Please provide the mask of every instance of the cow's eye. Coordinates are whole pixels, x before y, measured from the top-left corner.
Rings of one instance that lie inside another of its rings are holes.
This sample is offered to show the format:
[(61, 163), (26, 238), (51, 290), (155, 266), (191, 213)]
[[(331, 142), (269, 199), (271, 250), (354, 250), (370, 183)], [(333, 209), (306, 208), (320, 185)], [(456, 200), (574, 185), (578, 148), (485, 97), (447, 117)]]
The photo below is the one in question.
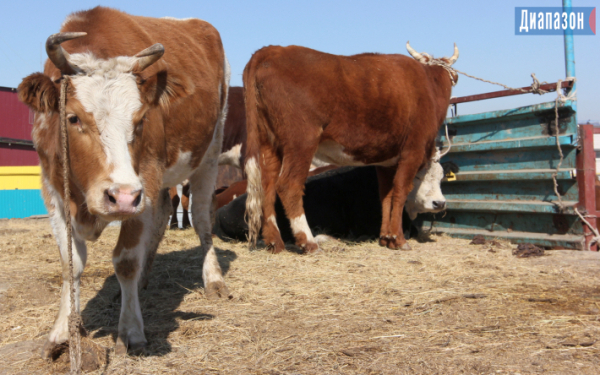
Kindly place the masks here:
[(146, 118), (145, 116), (137, 123), (135, 131), (138, 133), (141, 133), (143, 130), (143, 126)]
[(75, 115), (71, 115), (73, 116), (68, 117), (68, 121), (72, 124), (75, 125), (79, 123), (80, 122), (79, 118)]

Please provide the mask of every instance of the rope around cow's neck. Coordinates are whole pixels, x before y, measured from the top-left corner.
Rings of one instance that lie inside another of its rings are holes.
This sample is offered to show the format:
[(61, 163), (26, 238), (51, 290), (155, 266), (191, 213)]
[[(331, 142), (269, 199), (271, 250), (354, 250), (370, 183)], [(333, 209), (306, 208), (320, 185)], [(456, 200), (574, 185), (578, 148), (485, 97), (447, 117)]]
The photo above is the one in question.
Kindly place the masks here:
[(70, 300), (70, 312), (68, 321), (69, 335), (69, 346), (70, 368), (72, 374), (81, 374), (81, 345), (80, 328), (81, 320), (76, 308), (75, 299), (74, 268), (73, 264), (72, 243), (72, 232), (70, 206), (69, 166), (68, 140), (66, 110), (66, 95), (69, 78), (64, 75), (61, 82), (60, 97), (60, 119), (61, 135), (63, 176), (64, 192), (63, 205), (67, 235), (67, 248), (69, 264)]

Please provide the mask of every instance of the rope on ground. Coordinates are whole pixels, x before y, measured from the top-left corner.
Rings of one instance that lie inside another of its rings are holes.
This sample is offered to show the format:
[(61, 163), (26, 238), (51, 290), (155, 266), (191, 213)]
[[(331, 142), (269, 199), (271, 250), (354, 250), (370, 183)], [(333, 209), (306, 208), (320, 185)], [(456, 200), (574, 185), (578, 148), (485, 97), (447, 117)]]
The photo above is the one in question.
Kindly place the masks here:
[[(581, 221), (587, 225), (593, 233), (594, 235), (593, 239), (588, 243), (588, 251), (591, 251), (591, 247), (595, 244), (600, 244), (600, 235), (597, 229), (592, 226), (578, 210), (575, 206), (574, 210), (576, 214), (580, 217)], [(592, 218), (596, 218), (596, 217), (592, 215), (588, 215), (587, 217)]]
[(70, 208), (69, 164), (68, 143), (66, 109), (66, 94), (68, 82), (68, 76), (64, 76), (61, 82), (60, 101), (60, 117), (61, 137), (63, 173), (64, 193), (63, 205), (67, 235), (67, 248), (69, 264), (70, 302), (70, 312), (68, 321), (69, 333), (69, 346), (70, 368), (72, 374), (81, 374), (81, 347), (80, 326), (81, 320), (76, 308), (75, 296), (74, 272), (72, 246), (72, 232)]

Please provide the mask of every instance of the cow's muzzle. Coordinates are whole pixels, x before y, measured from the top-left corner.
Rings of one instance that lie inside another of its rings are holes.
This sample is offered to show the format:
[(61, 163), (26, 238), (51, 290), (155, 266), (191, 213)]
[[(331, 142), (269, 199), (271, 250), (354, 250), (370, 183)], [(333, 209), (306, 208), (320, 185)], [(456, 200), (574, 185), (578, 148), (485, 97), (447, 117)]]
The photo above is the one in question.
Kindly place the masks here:
[(432, 204), (434, 210), (441, 210), (445, 209), (446, 205), (446, 202), (444, 201), (433, 201)]
[(139, 189), (135, 190), (131, 188), (127, 187), (114, 186), (104, 191), (104, 208), (109, 215), (132, 215), (138, 213), (139, 207), (142, 200), (143, 190)]

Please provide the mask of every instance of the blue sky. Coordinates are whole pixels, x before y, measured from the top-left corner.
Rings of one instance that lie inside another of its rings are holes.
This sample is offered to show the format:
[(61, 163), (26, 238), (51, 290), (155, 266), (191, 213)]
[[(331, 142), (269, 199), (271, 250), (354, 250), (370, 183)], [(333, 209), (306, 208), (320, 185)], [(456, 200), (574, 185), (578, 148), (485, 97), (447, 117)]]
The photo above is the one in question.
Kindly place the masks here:
[[(113, 7), (132, 14), (154, 17), (170, 16), (179, 18), (196, 17), (212, 23), (220, 32), (232, 69), (231, 85), (242, 85), (241, 72), (254, 51), (266, 45), (300, 45), (331, 53), (346, 55), (365, 52), (406, 53), (405, 44), (408, 39), (415, 50), (439, 56), (450, 56), (455, 41), (461, 53), (455, 67), (470, 74), (514, 87), (526, 86), (531, 83), (530, 74), (534, 72), (541, 81), (553, 82), (565, 77), (563, 37), (559, 36), (514, 36), (514, 8), (524, 6), (562, 6), (561, 0), (516, 0), (388, 1), (343, 1), (339, 0), (267, 1), (206, 1), (202, 0), (134, 1), (51, 1), (3, 0), (0, 5), (0, 86), (16, 87), (25, 76), (40, 70), (45, 56), (42, 46), (49, 35), (58, 31), (61, 23), (69, 13), (100, 5)], [(597, 73), (600, 62), (600, 36), (575, 36), (575, 49), (579, 122), (600, 121), (600, 77)], [(458, 113), (462, 114), (509, 108), (555, 100), (555, 94), (540, 96), (530, 94), (458, 105)], [(459, 96), (495, 91), (502, 88), (461, 76), (452, 94)], [(599, 2), (573, 0), (573, 6), (597, 6)]]

